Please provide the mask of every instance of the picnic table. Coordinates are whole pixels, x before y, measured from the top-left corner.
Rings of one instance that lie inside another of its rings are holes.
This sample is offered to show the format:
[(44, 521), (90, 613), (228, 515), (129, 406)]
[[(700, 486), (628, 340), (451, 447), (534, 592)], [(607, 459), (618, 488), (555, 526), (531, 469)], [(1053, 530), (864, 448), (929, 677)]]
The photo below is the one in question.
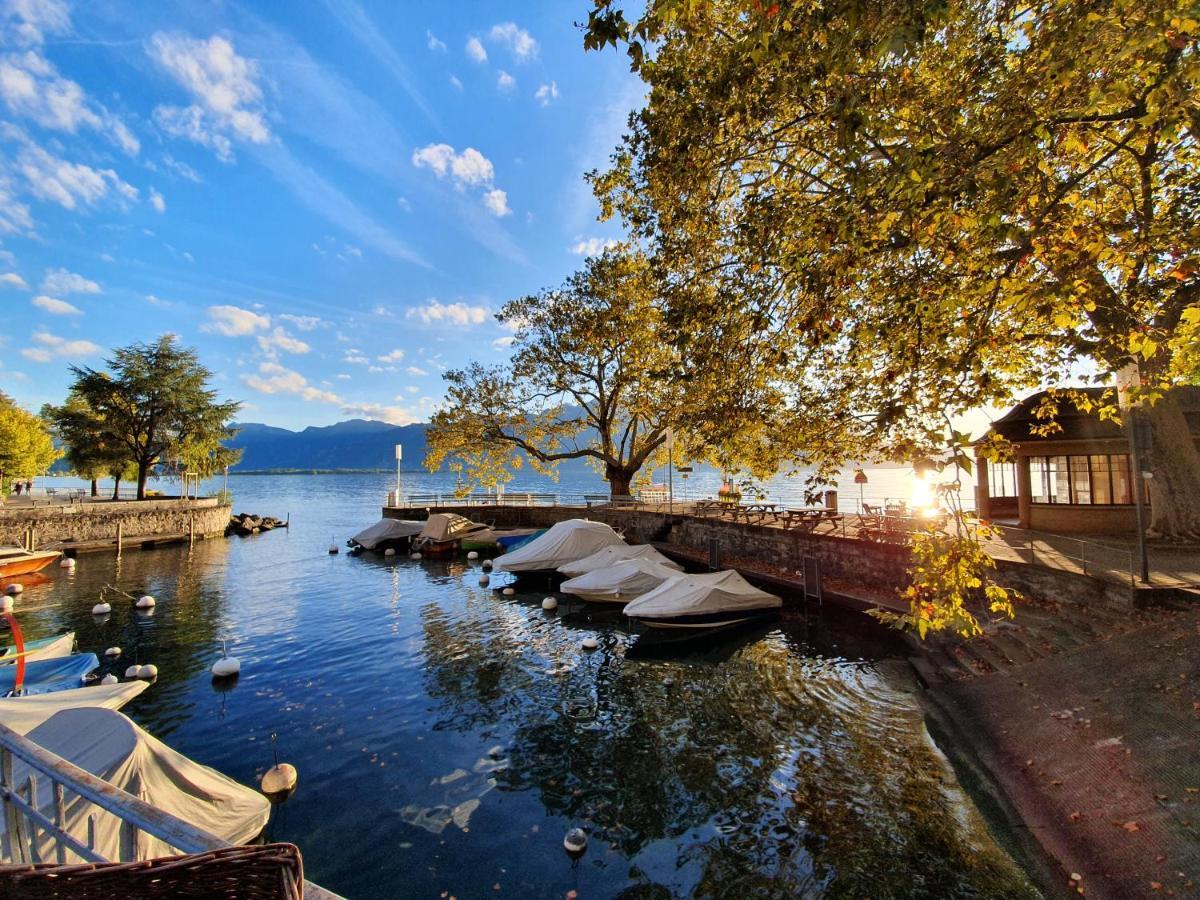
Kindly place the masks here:
[(842, 520), (843, 516), (834, 509), (824, 508), (784, 509), (777, 513), (777, 519), (788, 528), (794, 527), (800, 530), (811, 533), (823, 522), (828, 522), (835, 525)]

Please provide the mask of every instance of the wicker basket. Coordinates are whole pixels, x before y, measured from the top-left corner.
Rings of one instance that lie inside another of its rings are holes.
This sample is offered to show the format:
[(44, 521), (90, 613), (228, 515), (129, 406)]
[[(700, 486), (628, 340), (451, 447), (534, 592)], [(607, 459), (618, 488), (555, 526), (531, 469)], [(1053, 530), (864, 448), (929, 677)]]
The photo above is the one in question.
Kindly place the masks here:
[(303, 896), (303, 870), (301, 854), (295, 844), (275, 843), (265, 845), (235, 846), (198, 854), (168, 857), (136, 862), (66, 865), (48, 864), (0, 866), (0, 897), (24, 900), (110, 900), (117, 897), (127, 900), (161, 900), (165, 898), (227, 898), (231, 900), (300, 900)]

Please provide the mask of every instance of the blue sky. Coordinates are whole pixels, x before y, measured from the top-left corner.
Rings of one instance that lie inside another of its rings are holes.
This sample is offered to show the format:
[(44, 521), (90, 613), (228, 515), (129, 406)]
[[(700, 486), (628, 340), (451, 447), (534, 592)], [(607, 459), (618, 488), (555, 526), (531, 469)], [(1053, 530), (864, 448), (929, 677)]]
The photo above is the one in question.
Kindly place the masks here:
[(621, 55), (585, 53), (575, 23), (586, 14), (586, 3), (375, 3), (346, 0), (270, 3), (0, 0), (0, 299), (5, 313), (0, 388), (31, 409), (63, 399), (71, 364), (99, 365), (109, 349), (171, 331), (199, 350), (223, 395), (245, 402), (241, 419), (295, 428), (360, 416), (402, 423), (425, 420), (442, 396), (441, 372), (470, 360), (502, 361), (509, 336), (491, 316), (505, 300), (556, 284), (604, 242), (620, 236), (618, 224), (596, 222), (597, 207), (581, 175), (606, 161), (643, 91)]

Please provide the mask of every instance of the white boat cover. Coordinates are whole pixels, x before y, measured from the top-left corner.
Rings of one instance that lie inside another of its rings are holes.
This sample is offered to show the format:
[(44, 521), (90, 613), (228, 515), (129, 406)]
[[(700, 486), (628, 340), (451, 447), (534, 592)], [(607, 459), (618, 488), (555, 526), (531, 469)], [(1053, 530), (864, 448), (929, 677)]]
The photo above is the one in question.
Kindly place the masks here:
[(559, 572), (570, 577), (576, 577), (598, 569), (610, 567), (626, 560), (639, 558), (649, 560), (680, 572), (682, 567), (668, 558), (648, 544), (632, 545), (622, 543), (608, 546), (582, 559), (565, 564), (558, 568)]
[(97, 707), (114, 710), (118, 710), (149, 687), (150, 682), (138, 680), (108, 685), (99, 684), (46, 694), (0, 699), (0, 723), (22, 734), (26, 734), (53, 715), (65, 709), (84, 707)]
[(422, 532), (425, 523), (396, 519), (384, 518), (374, 525), (354, 536), (352, 541), (367, 550), (371, 550), (384, 541), (401, 539), (418, 535)]
[(498, 570), (513, 572), (526, 572), (554, 570), (567, 563), (582, 559), (606, 547), (624, 543), (621, 537), (607, 524), (583, 519), (571, 519), (557, 523), (543, 534), (512, 552), (502, 555), (495, 560), (494, 567)]
[(560, 590), (587, 599), (626, 602), (655, 589), (666, 580), (679, 576), (680, 572), (675, 568), (669, 567), (651, 559), (635, 557), (604, 568), (596, 569), (562, 583)]
[(492, 531), (487, 525), (479, 524), (457, 514), (430, 514), (420, 533), (422, 539), (432, 542), (444, 542), (457, 540), (483, 532)]
[[(246, 844), (261, 832), (270, 815), (270, 803), (262, 794), (180, 754), (147, 733), (118, 711), (95, 708), (77, 708), (58, 712), (28, 734), (29, 739), (96, 776), (201, 829), (234, 844)], [(68, 792), (66, 821), (69, 834), (86, 844), (88, 815), (95, 815), (96, 852), (109, 859), (118, 859), (121, 821), (115, 816)], [(138, 835), (136, 859), (149, 859), (178, 853), (165, 843), (143, 832)], [(42, 776), (38, 780), (38, 807), (53, 820), (54, 816), (50, 781)], [(18, 761), (15, 774), (19, 784), (24, 784), (31, 771)], [(43, 834), (42, 858), (55, 859), (54, 850)]]
[[(35, 660), (61, 658), (71, 655), (74, 649), (75, 639), (75, 632), (68, 632), (57, 637), (24, 642), (25, 650), (24, 657), (27, 662)], [(0, 664), (15, 664), (18, 658), (15, 645), (6, 645), (0, 652)]]
[(637, 618), (667, 619), (682, 616), (692, 616), (726, 612), (750, 611), (778, 608), (783, 604), (780, 598), (752, 586), (735, 571), (729, 570), (710, 574), (677, 575), (628, 604), (624, 610), (625, 615)]

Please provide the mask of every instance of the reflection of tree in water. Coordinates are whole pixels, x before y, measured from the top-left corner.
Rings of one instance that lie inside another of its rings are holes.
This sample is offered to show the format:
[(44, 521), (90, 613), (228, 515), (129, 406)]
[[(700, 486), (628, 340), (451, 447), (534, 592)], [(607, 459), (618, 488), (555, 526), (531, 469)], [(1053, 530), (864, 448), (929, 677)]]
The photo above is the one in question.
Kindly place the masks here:
[(492, 725), (511, 735), (510, 768), (494, 774), (503, 789), (535, 791), (548, 811), (584, 825), (598, 854), (606, 844), (630, 859), (636, 881), (653, 881), (664, 872), (690, 871), (685, 888), (697, 896), (1017, 896), (1029, 890), (1022, 877), (975, 823), (964, 823), (943, 782), (948, 775), (943, 763), (921, 738), (921, 717), (908, 701), (883, 686), (875, 675), (849, 663), (799, 657), (770, 641), (757, 641), (718, 666), (666, 661), (633, 661), (612, 652), (580, 657), (571, 634), (550, 623), (530, 622), (518, 607), (494, 603), (453, 619), (434, 606), (424, 612), (427, 689), (451, 715), (437, 726), (466, 730)]

